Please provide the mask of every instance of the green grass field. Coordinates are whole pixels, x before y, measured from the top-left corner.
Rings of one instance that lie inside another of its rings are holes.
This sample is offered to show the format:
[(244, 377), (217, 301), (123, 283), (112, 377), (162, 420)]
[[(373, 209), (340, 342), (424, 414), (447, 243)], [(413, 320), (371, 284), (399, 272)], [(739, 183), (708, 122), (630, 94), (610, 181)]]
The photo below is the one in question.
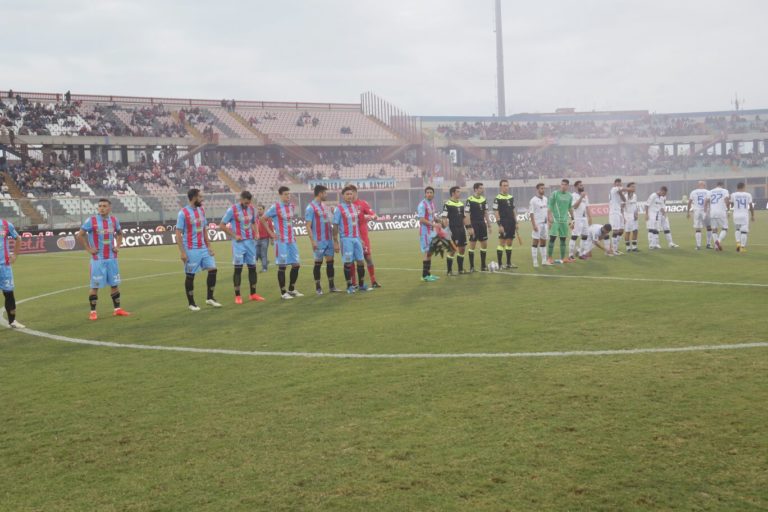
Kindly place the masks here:
[[(332, 359), (154, 351), (78, 345), (0, 328), (0, 510), (205, 511), (256, 510), (766, 510), (768, 506), (768, 348), (564, 357), (417, 359)], [(645, 234), (640, 235), (642, 253), (609, 259), (598, 253), (591, 261), (535, 270), (531, 267), (529, 226), (523, 227), (524, 246), (514, 246), (518, 271), (446, 278), (442, 259), (433, 264), (438, 283), (422, 283), (416, 232), (375, 233), (372, 237), (381, 289), (369, 294), (314, 296), (307, 240), (300, 240), (304, 262), (298, 288), (308, 296), (292, 301), (279, 301), (274, 268), (258, 277), (265, 303), (233, 304), (228, 244), (218, 244), (220, 310), (186, 311), (180, 262), (175, 247), (124, 250), (121, 255), (123, 305), (133, 316), (113, 319), (106, 289), (100, 295), (100, 321), (87, 322), (88, 261), (83, 252), (21, 257), (15, 269), (18, 300), (68, 288), (72, 290), (20, 304), (19, 319), (32, 329), (69, 337), (122, 343), (255, 351), (289, 351), (363, 354), (576, 351), (764, 342), (768, 296), (768, 216), (761, 212), (751, 230), (749, 253), (736, 254), (731, 233), (723, 253), (693, 250), (693, 233), (684, 217), (674, 217), (673, 231), (681, 249), (648, 252)], [(203, 299), (204, 277), (197, 277), (198, 303)]]

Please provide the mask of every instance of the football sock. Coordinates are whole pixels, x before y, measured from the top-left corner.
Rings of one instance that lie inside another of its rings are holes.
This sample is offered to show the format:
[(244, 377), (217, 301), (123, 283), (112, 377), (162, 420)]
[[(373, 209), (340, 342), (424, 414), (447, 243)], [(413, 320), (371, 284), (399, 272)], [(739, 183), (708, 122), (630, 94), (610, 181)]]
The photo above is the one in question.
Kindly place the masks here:
[(742, 232), (741, 234), (740, 243), (743, 248), (745, 248), (747, 247), (747, 243), (748, 233)]
[(353, 285), (352, 284), (352, 264), (350, 263), (344, 263), (344, 273), (347, 284), (348, 287)]
[(315, 261), (314, 263), (313, 272), (313, 276), (315, 281), (316, 289), (320, 289), (321, 287), (321, 270), (322, 262), (320, 261)]
[(334, 279), (335, 276), (334, 263), (333, 261), (330, 261), (326, 262), (326, 272), (329, 285), (330, 288), (335, 288)]
[(426, 260), (423, 261), (422, 276), (423, 278), (427, 277), (429, 274), (429, 265), (430, 261)]
[(569, 254), (573, 256), (574, 252), (576, 244), (577, 237), (571, 237), (571, 239), (569, 243)]
[(565, 259), (566, 251), (566, 238), (564, 237), (560, 237), (559, 242), (560, 240), (559, 248), (560, 246), (560, 253), (561, 259)]
[(480, 249), (481, 269), (485, 269), (486, 267), (486, 260), (487, 250), (482, 248)]
[(637, 248), (638, 243), (637, 239), (633, 239), (635, 240), (632, 240), (632, 246), (635, 251)]
[(457, 259), (458, 271), (461, 272), (463, 271), (464, 263), (464, 256), (459, 254), (456, 258)]
[(533, 263), (534, 265), (538, 264), (538, 247), (535, 246), (531, 248), (531, 252)]
[(189, 305), (195, 305), (194, 294), (194, 274), (186, 274), (185, 281), (185, 291), (188, 301)]
[(452, 272), (453, 266), (453, 256), (449, 255), (446, 258), (447, 270), (449, 273)]
[(707, 245), (711, 245), (712, 243), (712, 231), (710, 230), (708, 230), (706, 234), (706, 237)]
[(500, 268), (502, 265), (503, 252), (504, 250), (502, 246), (498, 246), (497, 249), (496, 254), (497, 252), (497, 262)]
[(550, 238), (547, 245), (547, 257), (550, 258), (553, 256), (554, 251), (554, 247), (555, 237), (550, 237)]
[(357, 273), (359, 286), (362, 287), (364, 286), (365, 274), (365, 265), (363, 264), (358, 264), (357, 267)]
[(472, 249), (468, 249), (467, 253), (468, 251), (470, 269), (474, 269), (474, 250)]
[(547, 256), (547, 247), (543, 246), (542, 246), (539, 247), (540, 257), (541, 261), (544, 262)]
[(15, 321), (16, 311), (16, 307), (15, 296), (13, 291), (4, 291), (3, 293), (5, 300), (5, 307), (8, 319), (9, 325)]
[(207, 282), (207, 300), (214, 300), (214, 291), (216, 283), (217, 273), (217, 269), (213, 269), (208, 271)]
[(118, 291), (114, 291), (111, 295), (111, 296), (113, 303), (114, 308), (116, 309), (120, 308), (120, 292)]
[(236, 297), (241, 295), (240, 291), (241, 287), (242, 272), (243, 268), (242, 265), (235, 265), (234, 269), (233, 280), (234, 288)]
[(96, 309), (97, 303), (97, 295), (93, 294), (92, 293), (89, 297), (90, 310), (93, 311), (97, 310)]
[(290, 273), (290, 276), (289, 291), (294, 291), (298, 276), (299, 272), (299, 266), (292, 266)]
[(371, 263), (367, 265), (367, 270), (370, 277), (371, 282), (374, 283), (376, 282), (375, 273), (375, 268), (373, 264), (374, 263)]
[(285, 282), (286, 284), (285, 273), (285, 266), (280, 265), (278, 268), (277, 276), (278, 280), (279, 287), (282, 295), (286, 293)]
[(725, 230), (721, 230), (718, 236), (718, 240), (719, 242), (723, 242), (727, 236), (727, 230), (723, 229)]
[(696, 246), (699, 247), (701, 246), (701, 242), (702, 238), (701, 232), (696, 232), (695, 235)]
[(741, 232), (737, 229), (735, 229), (734, 232), (735, 236), (735, 240), (738, 245), (740, 242), (741, 236)]
[(508, 247), (505, 249), (506, 257), (506, 263), (508, 266), (511, 265), (511, 261), (512, 249)]
[(254, 265), (248, 265), (248, 277), (249, 281), (250, 293), (252, 295), (256, 293), (256, 289), (257, 281), (258, 280), (256, 266)]
[(669, 231), (664, 231), (665, 237), (668, 244), (668, 245), (672, 245), (674, 243), (672, 237), (671, 232)]

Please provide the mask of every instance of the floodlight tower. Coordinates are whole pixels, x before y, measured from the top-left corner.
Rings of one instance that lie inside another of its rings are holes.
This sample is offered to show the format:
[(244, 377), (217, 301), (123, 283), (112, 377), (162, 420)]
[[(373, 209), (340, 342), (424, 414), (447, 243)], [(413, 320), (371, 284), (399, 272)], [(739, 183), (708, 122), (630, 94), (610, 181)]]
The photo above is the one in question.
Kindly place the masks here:
[(502, 24), (501, 13), (501, 0), (495, 0), (495, 21), (496, 43), (497, 73), (497, 91), (498, 113), (499, 118), (505, 117), (506, 114), (505, 101), (504, 68), (503, 49)]

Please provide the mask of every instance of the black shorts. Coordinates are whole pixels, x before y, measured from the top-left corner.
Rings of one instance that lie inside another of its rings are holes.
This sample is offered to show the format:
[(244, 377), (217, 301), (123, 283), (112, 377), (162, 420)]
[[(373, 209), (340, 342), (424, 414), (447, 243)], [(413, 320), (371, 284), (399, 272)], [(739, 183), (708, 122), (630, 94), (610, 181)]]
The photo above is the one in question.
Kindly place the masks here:
[(451, 238), (454, 243), (457, 247), (465, 247), (467, 244), (467, 239), (465, 227), (461, 226), (460, 228), (455, 229), (451, 227)]
[(499, 239), (502, 240), (514, 239), (516, 226), (516, 220), (509, 220), (505, 221), (501, 221), (501, 225), (504, 230), (503, 235), (499, 229)]
[(482, 242), (488, 240), (488, 236), (487, 225), (484, 223), (479, 223), (477, 224), (473, 223), (472, 225), (473, 231), (473, 235), (470, 236), (470, 242)]

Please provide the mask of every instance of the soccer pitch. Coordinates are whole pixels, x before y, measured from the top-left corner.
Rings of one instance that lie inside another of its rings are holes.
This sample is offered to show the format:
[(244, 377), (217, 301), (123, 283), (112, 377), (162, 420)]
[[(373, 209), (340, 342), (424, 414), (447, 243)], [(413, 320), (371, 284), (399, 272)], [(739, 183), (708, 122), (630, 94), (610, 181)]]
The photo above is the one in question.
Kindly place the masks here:
[[(761, 510), (768, 507), (768, 409), (768, 347), (716, 350), (490, 358), (318, 358), (148, 350), (82, 345), (0, 328), (0, 435), (0, 510), (394, 510)], [(297, 287), (307, 297), (281, 302), (273, 268), (259, 276), (258, 290), (268, 302), (234, 305), (228, 242), (215, 245), (219, 274), (216, 297), (225, 307), (189, 313), (184, 296), (182, 267), (176, 247), (129, 249), (121, 251), (122, 301), (132, 317), (112, 318), (108, 290), (101, 290), (98, 322), (88, 322), (88, 261), (84, 252), (20, 257), (15, 270), (19, 320), (33, 330), (65, 337), (128, 344), (256, 352), (298, 352), (344, 354), (438, 354), (609, 351), (765, 342), (765, 306), (768, 296), (768, 215), (760, 211), (750, 233), (749, 253), (738, 254), (730, 231), (723, 252), (693, 250), (693, 231), (684, 216), (672, 216), (676, 248), (648, 252), (645, 232), (640, 232), (641, 253), (608, 259), (597, 250), (592, 260), (538, 269), (531, 268), (529, 223), (522, 226), (523, 246), (513, 246), (518, 271), (446, 277), (443, 259), (432, 262), (439, 283), (421, 283), (417, 231), (371, 233), (378, 278), (384, 287), (369, 294), (314, 296), (308, 240), (299, 239), (303, 265)], [(198, 303), (204, 300), (204, 275), (195, 280)], [(495, 228), (487, 255), (495, 260)], [(336, 262), (337, 284), (342, 284), (341, 264)]]

